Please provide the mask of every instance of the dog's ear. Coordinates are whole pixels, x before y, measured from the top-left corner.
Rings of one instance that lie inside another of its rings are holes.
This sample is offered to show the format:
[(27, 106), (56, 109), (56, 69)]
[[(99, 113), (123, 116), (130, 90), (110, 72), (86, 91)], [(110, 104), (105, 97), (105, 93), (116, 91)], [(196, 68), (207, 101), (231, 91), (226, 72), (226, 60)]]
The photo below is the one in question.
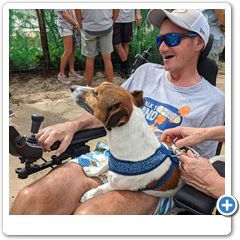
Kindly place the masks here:
[(142, 107), (144, 104), (143, 93), (144, 92), (140, 90), (136, 90), (131, 93), (134, 98), (135, 101), (134, 102), (137, 107)]
[(105, 127), (109, 130), (114, 127), (118, 127), (123, 125), (128, 122), (129, 118), (129, 111), (121, 104), (123, 103), (114, 103), (109, 107), (107, 116), (106, 118)]

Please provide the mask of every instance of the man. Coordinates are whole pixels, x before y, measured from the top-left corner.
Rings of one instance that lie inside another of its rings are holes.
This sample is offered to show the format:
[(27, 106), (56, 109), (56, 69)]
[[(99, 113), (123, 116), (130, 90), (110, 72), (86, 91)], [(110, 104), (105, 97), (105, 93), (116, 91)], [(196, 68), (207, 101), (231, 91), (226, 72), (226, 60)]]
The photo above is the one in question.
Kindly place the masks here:
[[(170, 13), (159, 9), (150, 11), (148, 15), (149, 21), (160, 29), (160, 35), (156, 38), (160, 53), (163, 57), (164, 67), (156, 64), (144, 64), (122, 85), (130, 90), (138, 89), (144, 91), (145, 104), (142, 110), (145, 114), (147, 122), (158, 135), (165, 129), (181, 125), (195, 126), (199, 127), (224, 124), (224, 96), (222, 92), (210, 84), (197, 73), (197, 62), (202, 49), (206, 46), (209, 35), (209, 26), (205, 18), (200, 11), (192, 10), (183, 10)], [(11, 210), (11, 214), (143, 214), (166, 213), (172, 205), (168, 198), (159, 199), (140, 192), (122, 191), (113, 191), (98, 196), (80, 204), (79, 201), (83, 193), (90, 189), (97, 187), (101, 183), (98, 178), (89, 178), (84, 175), (82, 167), (74, 163), (67, 163), (31, 185), (26, 187), (19, 193)], [(99, 122), (92, 116), (86, 113), (81, 118), (42, 129), (38, 135), (39, 142), (49, 151), (52, 144), (57, 140), (62, 141), (57, 153), (63, 152), (71, 141), (73, 135), (77, 130), (99, 126)], [(200, 154), (206, 153), (205, 156), (214, 156), (214, 144), (209, 143), (199, 147)]]
[(128, 56), (129, 50), (129, 46), (132, 41), (133, 33), (133, 23), (136, 21), (137, 26), (140, 27), (141, 25), (142, 18), (140, 9), (120, 9), (119, 15), (118, 16), (113, 27), (113, 45), (116, 50), (118, 55), (120, 59), (120, 76), (126, 79), (129, 75)]
[(94, 63), (95, 57), (98, 53), (98, 44), (103, 60), (106, 77), (109, 82), (112, 82), (113, 78), (113, 68), (111, 60), (111, 53), (113, 50), (112, 41), (113, 25), (118, 15), (119, 10), (105, 9), (81, 9), (83, 10), (77, 9), (79, 10), (75, 10), (77, 19), (79, 23), (81, 29), (82, 51), (82, 55), (87, 57), (85, 69), (86, 70), (87, 84), (88, 86), (92, 86), (92, 80), (94, 72)]
[[(219, 198), (220, 196), (224, 195), (225, 189), (225, 180), (223, 176), (222, 178), (214, 168), (211, 163), (213, 159), (208, 160), (208, 159), (200, 157), (196, 158), (191, 151), (188, 151), (187, 154), (183, 154), (179, 156), (181, 163), (181, 174), (182, 178), (186, 183), (203, 192), (215, 198)], [(203, 128), (181, 127), (177, 127), (172, 129), (168, 129), (164, 131), (161, 137), (161, 140), (167, 140), (174, 143), (179, 149), (185, 146), (195, 146), (202, 142), (211, 140), (223, 142), (225, 141), (225, 126), (217, 126), (215, 127)], [(223, 156), (214, 156), (215, 160), (223, 160)]]

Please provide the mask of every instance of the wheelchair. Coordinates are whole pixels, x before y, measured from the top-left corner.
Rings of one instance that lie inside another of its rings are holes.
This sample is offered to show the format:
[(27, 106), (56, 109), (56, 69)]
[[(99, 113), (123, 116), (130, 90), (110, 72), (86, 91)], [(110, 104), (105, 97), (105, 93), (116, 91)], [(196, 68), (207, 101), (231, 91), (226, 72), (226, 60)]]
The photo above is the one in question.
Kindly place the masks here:
[[(90, 151), (90, 147), (87, 143), (91, 140), (106, 136), (106, 131), (104, 127), (79, 131), (75, 134), (68, 148), (59, 156), (52, 155), (50, 160), (45, 160), (43, 157), (43, 148), (39, 145), (35, 136), (37, 134), (42, 122), (43, 122), (44, 118), (43, 116), (32, 115), (31, 135), (29, 136), (21, 135), (14, 126), (9, 125), (9, 150), (10, 154), (19, 157), (20, 163), (25, 165), (24, 167), (18, 168), (15, 171), (20, 179), (25, 179), (30, 175), (50, 167), (53, 168), (62, 164), (70, 158), (74, 158)], [(191, 214), (208, 215), (213, 213), (217, 200), (209, 196), (186, 184), (174, 197), (175, 205), (185, 210), (182, 214)], [(199, 73), (204, 77), (209, 80), (211, 84), (216, 85), (216, 79), (218, 68), (217, 64), (213, 60), (206, 58), (211, 48), (213, 40), (213, 36), (211, 34), (207, 45), (200, 56), (198, 67)], [(132, 73), (141, 65), (149, 61), (151, 47), (146, 51), (144, 51), (142, 55), (138, 54), (137, 55), (131, 71)], [(224, 177), (225, 175), (225, 163), (218, 161), (213, 164), (213, 165), (220, 175)], [(56, 142), (52, 145), (51, 150), (56, 150), (59, 146), (61, 142)], [(221, 148), (221, 144), (220, 142), (216, 154), (219, 155)], [(40, 164), (38, 162), (39, 159), (43, 159), (44, 163)]]

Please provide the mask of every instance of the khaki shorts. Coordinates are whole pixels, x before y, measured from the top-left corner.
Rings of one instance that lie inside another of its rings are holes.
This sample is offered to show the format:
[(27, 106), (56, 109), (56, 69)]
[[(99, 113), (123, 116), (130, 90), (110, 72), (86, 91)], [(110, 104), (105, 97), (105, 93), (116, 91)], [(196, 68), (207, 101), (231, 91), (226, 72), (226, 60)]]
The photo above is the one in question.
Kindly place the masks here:
[(99, 52), (99, 51), (103, 54), (110, 54), (113, 50), (112, 42), (112, 38), (113, 32), (112, 31), (106, 35), (98, 36), (91, 35), (86, 32), (83, 30), (81, 30), (81, 37), (82, 55), (87, 56), (97, 56)]

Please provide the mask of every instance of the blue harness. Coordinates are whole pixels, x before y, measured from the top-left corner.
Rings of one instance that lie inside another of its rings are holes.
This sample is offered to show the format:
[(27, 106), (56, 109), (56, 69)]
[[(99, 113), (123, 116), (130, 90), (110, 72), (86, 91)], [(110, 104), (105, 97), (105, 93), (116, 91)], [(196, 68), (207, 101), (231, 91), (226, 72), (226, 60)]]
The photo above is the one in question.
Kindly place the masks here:
[(172, 163), (165, 177), (161, 179), (162, 180), (153, 186), (148, 188), (141, 189), (141, 191), (149, 190), (153, 190), (156, 188), (158, 188), (164, 184), (169, 179), (173, 172), (175, 167), (179, 165), (179, 161), (178, 157), (175, 156), (172, 150), (173, 149), (169, 149), (162, 144), (160, 146), (153, 155), (148, 158), (147, 159), (135, 162), (130, 161), (126, 161), (117, 159), (110, 153), (109, 160), (108, 158), (109, 164), (109, 170), (116, 173), (127, 176), (133, 176), (142, 174), (147, 173), (151, 171), (162, 164), (168, 156), (171, 159)]

